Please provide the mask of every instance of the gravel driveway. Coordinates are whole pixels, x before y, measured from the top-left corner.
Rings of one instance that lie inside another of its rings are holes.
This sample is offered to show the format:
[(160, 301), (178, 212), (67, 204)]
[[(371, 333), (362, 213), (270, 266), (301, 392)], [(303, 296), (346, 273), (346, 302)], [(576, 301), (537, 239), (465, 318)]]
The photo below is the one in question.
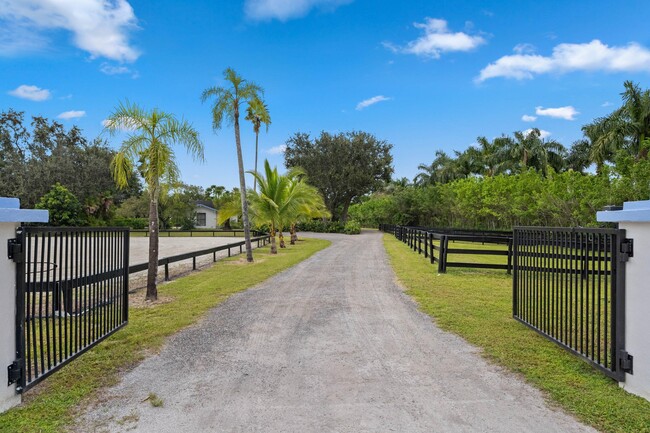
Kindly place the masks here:
[[(85, 415), (78, 431), (117, 432), (127, 431), (148, 432), (509, 432), (593, 432), (562, 412), (547, 406), (540, 393), (512, 375), (482, 360), (476, 349), (455, 336), (438, 329), (397, 286), (378, 232), (364, 232), (361, 236), (320, 235), (333, 241), (332, 246), (256, 287), (234, 296), (211, 312), (202, 322), (172, 337), (159, 355), (151, 357), (125, 376), (118, 385), (107, 391), (97, 406)], [(146, 399), (151, 391), (163, 400), (163, 407), (153, 407)]]

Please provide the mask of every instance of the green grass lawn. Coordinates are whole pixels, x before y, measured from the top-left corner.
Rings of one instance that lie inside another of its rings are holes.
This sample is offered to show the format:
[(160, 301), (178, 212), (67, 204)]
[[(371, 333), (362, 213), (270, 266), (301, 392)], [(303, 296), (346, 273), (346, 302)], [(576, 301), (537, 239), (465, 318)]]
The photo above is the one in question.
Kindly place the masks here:
[[(483, 355), (491, 361), (503, 366), (543, 391), (551, 403), (560, 406), (584, 422), (604, 432), (626, 432), (633, 433), (650, 432), (650, 402), (621, 390), (616, 383), (573, 355), (516, 321), (512, 317), (512, 278), (503, 271), (448, 268), (447, 274), (437, 275), (437, 267), (391, 235), (385, 234), (384, 241), (393, 268), (398, 278), (423, 311), (433, 317), (437, 326), (461, 336), (469, 342), (483, 349)], [(465, 256), (463, 261), (474, 260), (469, 256)]]
[[(280, 249), (277, 256), (270, 255), (269, 246), (254, 250), (255, 264), (247, 264), (242, 256), (221, 260), (207, 269), (159, 286), (159, 296), (162, 302), (153, 306), (135, 307), (130, 308), (129, 324), (124, 328), (47, 379), (43, 383), (26, 393), (23, 405), (0, 415), (0, 432), (5, 433), (44, 433), (61, 431), (74, 420), (75, 414), (85, 402), (91, 400), (100, 388), (114, 384), (119, 380), (119, 373), (132, 367), (162, 346), (166, 338), (200, 319), (208, 310), (224, 301), (231, 295), (253, 286), (309, 257), (316, 252), (327, 247), (331, 243), (325, 240), (303, 239), (296, 246)], [(136, 295), (144, 298), (144, 292)]]

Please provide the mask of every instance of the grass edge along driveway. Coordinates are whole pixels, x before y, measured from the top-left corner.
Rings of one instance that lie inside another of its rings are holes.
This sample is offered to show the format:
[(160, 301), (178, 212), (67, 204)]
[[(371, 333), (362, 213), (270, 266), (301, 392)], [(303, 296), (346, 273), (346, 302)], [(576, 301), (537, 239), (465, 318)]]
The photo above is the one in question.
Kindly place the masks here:
[(302, 261), (330, 245), (330, 241), (315, 239), (301, 239), (297, 245), (279, 250), (278, 255), (272, 256), (267, 247), (254, 250), (255, 263), (248, 265), (242, 255), (220, 260), (212, 267), (159, 286), (159, 297), (167, 302), (144, 308), (130, 308), (128, 325), (50, 377), (26, 394), (23, 405), (0, 415), (0, 433), (61, 432), (74, 421), (75, 413), (102, 388), (119, 382), (119, 373), (134, 366), (163, 345), (167, 337), (196, 322), (210, 309), (225, 301), (230, 296), (262, 282), (272, 276)]
[(542, 391), (550, 403), (562, 408), (583, 422), (603, 432), (624, 432), (635, 433), (650, 432), (650, 402), (644, 399), (625, 392), (616, 383), (568, 352), (516, 321), (512, 317), (512, 278), (503, 271), (450, 269), (446, 274), (437, 275), (437, 267), (391, 235), (384, 234), (384, 244), (397, 277), (409, 295), (415, 299), (423, 312), (431, 316), (440, 328), (458, 335), (474, 345), (480, 347), (485, 358), (519, 375)]

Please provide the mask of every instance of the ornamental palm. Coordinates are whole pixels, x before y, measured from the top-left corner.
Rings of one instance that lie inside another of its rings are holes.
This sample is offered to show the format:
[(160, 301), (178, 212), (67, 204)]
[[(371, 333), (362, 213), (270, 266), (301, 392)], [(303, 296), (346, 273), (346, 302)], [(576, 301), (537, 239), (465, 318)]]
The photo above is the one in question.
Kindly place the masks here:
[[(266, 124), (266, 130), (268, 133), (268, 128), (271, 123), (271, 119), (269, 114), (267, 105), (259, 98), (254, 98), (249, 103), (245, 119), (252, 122), (256, 138), (255, 145), (255, 162), (254, 171), (257, 172), (258, 162), (258, 140), (261, 123)], [(254, 182), (254, 190), (257, 190), (257, 180), (255, 177)]]
[(224, 118), (234, 126), (240, 184), (240, 194), (247, 259), (248, 263), (253, 261), (252, 248), (250, 238), (250, 228), (244, 171), (240, 135), (239, 118), (242, 105), (259, 98), (263, 91), (261, 87), (244, 79), (231, 68), (227, 68), (224, 72), (224, 79), (232, 86), (228, 88), (214, 86), (204, 90), (201, 97), (202, 101), (216, 98), (212, 108), (213, 128), (215, 132), (221, 128)]
[(172, 146), (181, 143), (196, 160), (204, 160), (203, 147), (198, 133), (191, 124), (184, 120), (178, 120), (171, 114), (155, 109), (148, 111), (127, 102), (119, 105), (107, 119), (105, 130), (112, 136), (120, 132), (126, 132), (127, 137), (111, 162), (111, 167), (115, 181), (120, 188), (126, 188), (136, 163), (147, 185), (150, 199), (149, 222), (149, 258), (146, 296), (146, 300), (157, 300), (156, 280), (158, 263), (158, 229), (159, 225), (158, 206), (162, 187), (178, 181), (180, 175)]
[(566, 151), (563, 145), (553, 140), (542, 140), (540, 129), (534, 128), (526, 134), (520, 131), (514, 132), (514, 140), (510, 140), (508, 144), (504, 149), (505, 156), (509, 156), (514, 161), (520, 160), (520, 165), (522, 170), (532, 167), (541, 170), (544, 174), (549, 164), (557, 171), (562, 168), (563, 157)]

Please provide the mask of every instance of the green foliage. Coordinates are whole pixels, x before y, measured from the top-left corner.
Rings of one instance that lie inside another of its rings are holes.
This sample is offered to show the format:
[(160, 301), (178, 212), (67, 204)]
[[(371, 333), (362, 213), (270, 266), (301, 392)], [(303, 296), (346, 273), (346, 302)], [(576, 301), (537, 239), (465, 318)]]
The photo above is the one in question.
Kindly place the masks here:
[(114, 218), (110, 223), (111, 226), (122, 227), (128, 227), (135, 230), (141, 230), (147, 228), (148, 221), (147, 218)]
[(347, 221), (349, 205), (356, 199), (377, 190), (389, 181), (393, 171), (391, 150), (392, 145), (366, 132), (352, 132), (333, 134), (322, 132), (319, 138), (312, 140), (308, 134), (297, 133), (286, 142), (285, 163), (286, 167), (300, 167), (305, 170), (309, 177), (309, 182), (319, 190), (334, 221)]
[(45, 209), (49, 211), (49, 221), (52, 226), (76, 226), (81, 224), (83, 220), (82, 215), (82, 208), (78, 198), (58, 182), (39, 200), (35, 207), (38, 209)]
[(491, 177), (472, 177), (447, 183), (423, 187), (400, 187), (389, 193), (378, 193), (351, 207), (350, 214), (364, 226), (375, 226), (380, 223), (437, 227), (450, 227), (484, 229), (509, 229), (517, 225), (569, 226), (597, 226), (596, 212), (609, 204), (619, 204), (627, 200), (647, 199), (650, 194), (650, 161), (636, 161), (627, 155), (619, 159), (619, 172), (604, 171), (602, 175), (584, 174), (574, 171), (557, 173), (551, 169), (546, 176), (533, 168), (515, 175), (503, 174)]
[(297, 230), (302, 231), (312, 232), (319, 233), (344, 233), (345, 224), (341, 222), (336, 221), (310, 220), (312, 221), (308, 221), (297, 223)]
[(348, 220), (350, 221), (347, 221), (344, 227), (344, 233), (351, 235), (360, 234), (361, 232), (361, 225), (359, 222), (352, 220)]
[(135, 171), (128, 172), (131, 187), (120, 192), (114, 184), (109, 167), (115, 151), (109, 148), (106, 143), (98, 139), (91, 142), (84, 137), (80, 129), (73, 127), (67, 130), (59, 123), (37, 116), (32, 118), (30, 130), (26, 126), (23, 112), (8, 111), (0, 113), (0, 196), (19, 197), (23, 207), (32, 209), (57, 181), (76, 196), (84, 209), (84, 213), (79, 215), (80, 223), (103, 225), (112, 217), (114, 206), (131, 196), (140, 194), (141, 186)]

